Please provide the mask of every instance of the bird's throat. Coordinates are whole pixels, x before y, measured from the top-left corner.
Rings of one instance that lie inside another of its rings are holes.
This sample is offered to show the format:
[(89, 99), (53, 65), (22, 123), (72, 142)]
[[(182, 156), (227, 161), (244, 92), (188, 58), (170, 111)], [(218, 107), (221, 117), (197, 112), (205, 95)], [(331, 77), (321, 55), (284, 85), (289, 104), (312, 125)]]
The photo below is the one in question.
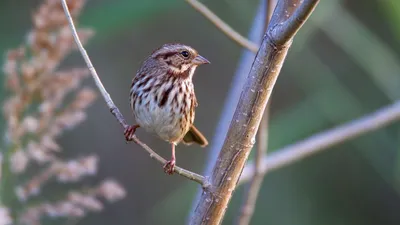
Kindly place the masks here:
[(187, 64), (189, 65), (184, 65), (180, 67), (182, 68), (177, 68), (173, 66), (170, 65), (168, 71), (171, 75), (179, 77), (186, 79), (192, 79), (194, 73), (197, 66)]

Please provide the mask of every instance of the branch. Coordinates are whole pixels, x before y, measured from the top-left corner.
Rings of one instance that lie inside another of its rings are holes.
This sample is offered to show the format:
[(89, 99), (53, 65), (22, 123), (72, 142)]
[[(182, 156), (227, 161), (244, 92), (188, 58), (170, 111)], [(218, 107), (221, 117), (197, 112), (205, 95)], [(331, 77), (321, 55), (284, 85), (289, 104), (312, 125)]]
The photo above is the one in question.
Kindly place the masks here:
[[(400, 120), (400, 101), (393, 103), (393, 104), (380, 109), (375, 112), (332, 129), (318, 133), (308, 138), (278, 150), (268, 156), (263, 158), (262, 165), (262, 173), (264, 174), (270, 171), (278, 169), (303, 159), (335, 145), (383, 127), (392, 123), (392, 122)], [(243, 171), (239, 183), (248, 182), (254, 174), (254, 167), (253, 163), (249, 163)]]
[[(268, 148), (268, 137), (269, 121), (270, 101), (267, 105), (260, 123), (256, 138), (257, 138), (257, 142), (256, 151), (254, 155), (254, 171), (253, 175), (250, 179), (249, 183), (246, 188), (246, 191), (243, 198), (243, 202), (239, 212), (237, 223), (239, 225), (246, 225), (250, 224), (251, 219), (254, 213), (257, 201), (258, 196), (264, 179), (264, 175), (262, 172), (262, 161), (267, 152)], [(265, 31), (268, 25), (274, 9), (276, 5), (276, 0), (263, 0), (264, 5), (263, 7), (265, 11)]]
[(263, 173), (263, 160), (267, 152), (268, 142), (268, 136), (269, 108), (267, 108), (260, 123), (257, 135), (257, 144), (256, 151), (254, 157), (254, 161), (255, 161), (252, 165), (253, 169), (249, 182), (239, 214), (237, 224), (240, 225), (249, 225), (254, 212), (256, 205), (259, 192), (263, 182), (265, 173)]
[[(211, 174), (213, 167), (217, 160), (217, 157), (220, 151), (229, 128), (229, 125), (233, 116), (235, 109), (240, 97), (242, 87), (247, 77), (247, 74), (255, 58), (255, 54), (246, 48), (243, 48), (236, 70), (232, 78), (231, 87), (224, 102), (214, 134), (213, 140), (211, 142), (207, 156), (206, 163), (203, 174)], [(255, 15), (248, 35), (248, 39), (255, 43), (261, 43), (265, 28), (264, 22), (265, 16), (265, 11), (262, 7), (262, 3), (260, 0), (259, 6)], [(192, 217), (203, 190), (200, 189), (193, 201), (190, 214), (187, 219), (188, 223)]]
[(219, 29), (229, 37), (243, 47), (244, 47), (255, 53), (258, 51), (259, 46), (241, 35), (222, 20), (204, 5), (198, 1), (196, 0), (185, 0), (189, 4), (195, 9), (208, 19)]
[[(271, 21), (282, 21), (281, 18), (286, 17), (288, 13), (279, 14), (276, 9), (269, 24), (267, 31), (242, 90), (241, 96), (229, 128), (225, 141), (213, 170), (210, 180), (211, 188), (204, 191), (202, 195), (192, 218), (191, 224), (221, 224), (224, 215), (228, 204), (230, 200), (251, 149), (254, 145), (256, 133), (262, 116), (282, 66), (293, 37), (320, 0), (306, 0), (300, 6), (308, 7), (310, 8), (304, 11), (297, 3), (296, 8), (286, 21), (292, 21), (291, 16), (300, 16), (294, 21), (303, 21), (294, 25), (283, 22), (283, 27), (277, 23)], [(278, 26), (280, 31), (291, 35), (281, 35), (274, 30)], [(285, 0), (280, 0), (278, 6), (282, 2)], [(308, 14), (302, 13), (303, 11), (308, 12)], [(297, 12), (297, 10), (302, 10), (301, 12)]]
[[(61, 0), (67, 20), (71, 29), (72, 34), (80, 52), (85, 61), (90, 72), (95, 82), (95, 83), (107, 105), (110, 111), (115, 117), (122, 127), (125, 129), (129, 126), (126, 122), (123, 116), (112, 100), (109, 94), (104, 87), (86, 51), (83, 47), (81, 42), (79, 38), (67, 5), (66, 0)], [(200, 184), (204, 187), (208, 186), (207, 185), (203, 176), (197, 174), (179, 167), (175, 166), (174, 168), (174, 172), (180, 175), (196, 182)], [(150, 157), (154, 159), (160, 163), (164, 165), (167, 161), (159, 155), (148, 146), (142, 142), (133, 134), (132, 140), (144, 149), (150, 154)]]
[(272, 38), (273, 43), (279, 45), (283, 44), (288, 40), (292, 38), (298, 31), (312, 12), (316, 6), (319, 0), (279, 0), (270, 23), (275, 25), (274, 29), (271, 29), (269, 34)]

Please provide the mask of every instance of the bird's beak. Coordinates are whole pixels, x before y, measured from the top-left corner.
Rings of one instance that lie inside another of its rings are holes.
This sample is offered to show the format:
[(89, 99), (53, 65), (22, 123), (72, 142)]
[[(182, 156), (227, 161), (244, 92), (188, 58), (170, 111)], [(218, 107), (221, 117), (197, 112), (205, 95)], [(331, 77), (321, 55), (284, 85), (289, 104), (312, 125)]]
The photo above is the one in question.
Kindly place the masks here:
[(210, 64), (210, 60), (209, 62), (207, 59), (200, 55), (199, 55), (195, 57), (192, 61), (193, 64), (197, 65), (206, 64)]

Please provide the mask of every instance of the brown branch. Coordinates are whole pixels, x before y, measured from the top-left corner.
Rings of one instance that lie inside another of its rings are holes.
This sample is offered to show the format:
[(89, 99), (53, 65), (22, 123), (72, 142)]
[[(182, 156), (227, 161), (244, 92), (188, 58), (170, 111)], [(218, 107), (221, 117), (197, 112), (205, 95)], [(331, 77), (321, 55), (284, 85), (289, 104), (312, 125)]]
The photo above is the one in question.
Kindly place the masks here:
[[(249, 70), (255, 57), (255, 54), (246, 48), (244, 48), (237, 67), (232, 79), (232, 83), (221, 111), (220, 118), (215, 130), (215, 134), (211, 143), (212, 143), (207, 154), (206, 165), (204, 169), (204, 174), (210, 174), (217, 159), (218, 154), (223, 144), (226, 135), (238, 101), (240, 96), (242, 86), (247, 76)], [(253, 19), (251, 27), (247, 38), (254, 43), (261, 43), (265, 28), (264, 21), (265, 17), (262, 6), (264, 5), (260, 1), (256, 14)], [(194, 212), (203, 190), (202, 189), (198, 191), (196, 196), (193, 200), (191, 212)], [(190, 220), (193, 214), (190, 214), (187, 219)]]
[[(115, 117), (122, 127), (125, 129), (129, 126), (126, 122), (123, 116), (112, 100), (109, 94), (104, 87), (86, 51), (83, 47), (81, 42), (79, 38), (67, 5), (66, 0), (62, 0), (62, 5), (69, 24), (71, 29), (72, 34), (80, 52), (85, 61), (90, 72), (95, 82), (95, 83), (107, 105), (110, 111)], [(200, 184), (204, 187), (208, 186), (203, 176), (197, 174), (179, 167), (175, 166), (174, 168), (174, 172), (186, 178), (194, 181)], [(144, 149), (150, 154), (150, 157), (154, 159), (160, 163), (164, 165), (167, 161), (162, 157), (145, 144), (138, 139), (134, 134), (132, 137), (132, 140)]]
[[(255, 136), (262, 116), (291, 43), (293, 37), (309, 16), (319, 0), (304, 0), (302, 4), (298, 5), (289, 18), (285, 20), (280, 18), (286, 17), (287, 13), (283, 10), (283, 14), (278, 13), (284, 5), (280, 3), (286, 1), (280, 0), (275, 10), (265, 36), (255, 59), (247, 79), (243, 87), (242, 93), (227, 135), (225, 141), (213, 170), (210, 180), (211, 188), (204, 191), (196, 208), (190, 223), (195, 225), (200, 224), (221, 224), (225, 212), (251, 149), (255, 141)], [(296, 22), (296, 26), (286, 23), (290, 20), (291, 16), (296, 16), (295, 21), (301, 21), (301, 23)], [(289, 35), (284, 35), (278, 34), (275, 30), (276, 26), (282, 32)], [(302, 12), (297, 12), (298, 8)], [(277, 35), (283, 39), (278, 39)], [(275, 22), (280, 20), (279, 24)]]
[(257, 135), (257, 145), (255, 151), (253, 167), (253, 173), (249, 180), (248, 186), (244, 195), (244, 199), (240, 210), (237, 222), (238, 225), (245, 225), (250, 224), (251, 219), (254, 213), (257, 201), (258, 195), (262, 185), (264, 179), (263, 166), (263, 160), (267, 152), (268, 142), (268, 136), (269, 108), (267, 108), (260, 123)]
[[(328, 149), (328, 148), (354, 138), (388, 125), (396, 121), (400, 120), (400, 100), (391, 105), (387, 106), (360, 118), (326, 131), (321, 132), (301, 141), (278, 150), (268, 156), (263, 158), (262, 165), (262, 173), (264, 174), (291, 164), (312, 155)], [(244, 183), (251, 179), (255, 171), (253, 163), (249, 163), (243, 171), (239, 183)]]
[(288, 39), (293, 38), (298, 31), (304, 23), (307, 18), (312, 12), (316, 6), (319, 1), (311, 0), (279, 0), (275, 9), (273, 15), (271, 19), (271, 24), (274, 24), (274, 29), (271, 29), (269, 34), (272, 38), (272, 42), (278, 45), (283, 45)]
[(219, 29), (229, 37), (243, 47), (244, 47), (255, 53), (258, 51), (259, 46), (241, 35), (222, 20), (209, 9), (204, 5), (200, 2), (196, 0), (185, 0), (189, 4), (195, 9), (208, 19)]
[[(237, 223), (239, 225), (245, 225), (250, 224), (251, 219), (254, 213), (257, 201), (258, 196), (264, 179), (264, 175), (262, 172), (262, 159), (266, 156), (268, 148), (268, 139), (269, 119), (270, 101), (269, 101), (265, 110), (259, 126), (256, 138), (257, 138), (257, 145), (255, 150), (254, 159), (254, 173), (248, 184), (243, 198), (243, 202), (239, 212)], [(264, 0), (265, 10), (265, 21), (264, 32), (266, 31), (271, 17), (274, 9), (276, 5), (276, 0)]]

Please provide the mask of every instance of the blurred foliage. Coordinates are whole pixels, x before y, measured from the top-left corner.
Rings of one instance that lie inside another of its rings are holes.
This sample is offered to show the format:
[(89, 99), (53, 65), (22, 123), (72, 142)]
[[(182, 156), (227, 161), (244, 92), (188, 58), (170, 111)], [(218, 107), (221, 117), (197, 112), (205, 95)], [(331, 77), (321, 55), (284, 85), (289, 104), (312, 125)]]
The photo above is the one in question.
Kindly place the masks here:
[[(272, 100), (272, 119), (270, 127), (270, 151), (280, 148), (317, 132), (354, 119), (400, 98), (400, 61), (400, 3), (396, 0), (378, 1), (344, 0), (340, 1), (321, 1), (315, 12), (296, 38), (276, 86)], [(400, 142), (399, 123), (338, 146), (308, 159), (267, 175), (263, 185), (252, 224), (305, 224), (309, 225), (330, 224), (354, 225), (399, 224), (400, 192)], [(140, 62), (155, 48), (166, 42), (183, 42), (194, 46), (205, 56), (211, 60), (211, 65), (197, 72), (195, 78), (196, 92), (200, 105), (196, 112), (196, 122), (211, 140), (226, 93), (240, 53), (240, 48), (217, 30), (214, 26), (182, 1), (90, 0), (83, 13), (82, 24), (92, 27), (97, 31), (96, 38), (89, 45), (88, 51), (106, 87), (123, 113), (131, 121), (127, 100), (129, 83)], [(124, 144), (120, 127), (110, 115), (103, 102), (99, 101), (89, 112), (90, 119), (77, 131), (60, 140), (71, 155), (95, 149), (99, 152), (102, 162), (101, 175), (117, 177), (129, 191), (127, 200), (108, 208), (104, 213), (84, 219), (80, 224), (183, 224), (188, 215), (193, 198), (198, 188), (195, 184), (176, 176), (165, 176), (158, 164), (154, 162), (137, 146)], [(30, 20), (30, 13), (40, 0), (20, 2), (7, 0), (0, 2), (0, 24), (6, 32), (0, 38), (0, 51), (16, 46), (23, 39)], [(225, 0), (221, 1), (204, 0), (205, 4), (229, 24), (243, 34), (247, 33), (258, 1)], [(178, 146), (178, 164), (195, 171), (201, 171), (205, 164), (204, 159), (207, 152), (195, 147)], [(232, 224), (241, 203), (242, 189), (238, 188), (230, 205), (223, 224)], [(138, 136), (162, 154), (167, 155), (166, 144), (140, 130)], [(73, 55), (64, 66), (84, 65), (79, 55)]]

